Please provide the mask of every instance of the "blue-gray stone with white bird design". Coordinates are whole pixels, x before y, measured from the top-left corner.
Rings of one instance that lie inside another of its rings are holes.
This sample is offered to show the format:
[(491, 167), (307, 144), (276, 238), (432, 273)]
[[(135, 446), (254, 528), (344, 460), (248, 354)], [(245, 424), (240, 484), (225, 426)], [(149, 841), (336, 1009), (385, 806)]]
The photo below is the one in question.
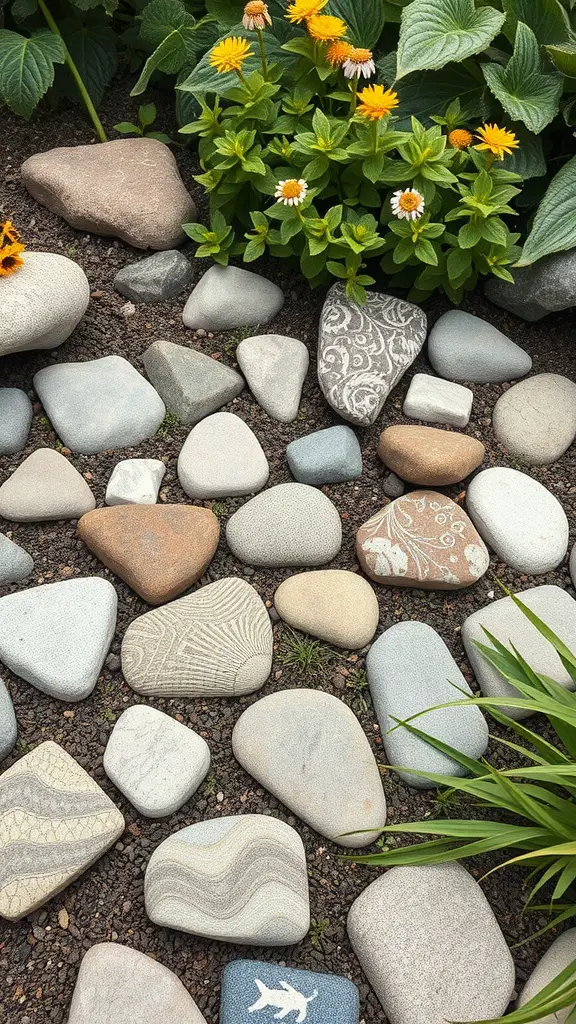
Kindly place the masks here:
[(221, 999), (220, 1024), (271, 1024), (277, 1020), (290, 1024), (359, 1024), (359, 996), (357, 987), (344, 977), (280, 966), (276, 964), (247, 960), (237, 960), (228, 964), (223, 973)]

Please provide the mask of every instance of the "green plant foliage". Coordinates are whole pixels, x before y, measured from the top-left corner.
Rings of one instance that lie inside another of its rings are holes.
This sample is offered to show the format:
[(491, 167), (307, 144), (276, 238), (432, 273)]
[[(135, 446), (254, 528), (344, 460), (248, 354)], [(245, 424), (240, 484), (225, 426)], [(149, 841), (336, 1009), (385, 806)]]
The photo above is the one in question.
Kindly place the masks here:
[(562, 77), (556, 72), (542, 73), (540, 69), (540, 53), (537, 39), (533, 31), (522, 22), (518, 21), (513, 53), (505, 68), (495, 63), (482, 65), (482, 69), (488, 85), (508, 115), (515, 121), (521, 121), (533, 134), (539, 134), (554, 118), (558, 110), (559, 101), (563, 86)]
[[(59, 26), (70, 53), (94, 104), (99, 105), (118, 68), (117, 37), (110, 26), (103, 24), (89, 24), (77, 19), (64, 19)], [(70, 76), (68, 83), (67, 94), (75, 102), (80, 102), (79, 94)]]
[(6, 29), (0, 29), (0, 96), (10, 109), (24, 118), (29, 118), (37, 104), (54, 82), (54, 64), (64, 63), (65, 57), (62, 40), (47, 30), (40, 31), (29, 37), (24, 36)]
[(567, 162), (553, 179), (537, 211), (532, 228), (523, 248), (522, 255), (517, 264), (523, 266), (531, 264), (551, 253), (571, 249), (576, 243), (576, 156)]
[(330, 0), (330, 13), (341, 18), (348, 26), (347, 38), (355, 45), (372, 49), (377, 44), (384, 26), (385, 18), (384, 6), (380, 0), (339, 0)]
[(173, 142), (169, 136), (164, 133), (153, 130), (149, 130), (155, 121), (157, 112), (155, 104), (151, 103), (140, 106), (138, 113), (139, 124), (137, 125), (131, 122), (120, 122), (114, 126), (114, 130), (122, 134), (131, 135), (133, 134), (141, 137), (152, 138), (165, 143)]
[(504, 14), (488, 6), (476, 8), (473, 0), (421, 0), (414, 0), (403, 10), (398, 49), (398, 79), (414, 71), (441, 68), (451, 62), (460, 62), (486, 48), (498, 33), (506, 19)]

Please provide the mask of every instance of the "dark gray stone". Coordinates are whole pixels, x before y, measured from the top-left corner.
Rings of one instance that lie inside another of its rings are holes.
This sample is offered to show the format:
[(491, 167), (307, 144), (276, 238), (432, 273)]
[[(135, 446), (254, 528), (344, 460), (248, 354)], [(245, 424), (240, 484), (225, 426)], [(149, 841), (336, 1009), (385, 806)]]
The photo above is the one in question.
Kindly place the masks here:
[(406, 489), (404, 481), (399, 478), (395, 473), (389, 472), (383, 479), (382, 484), (382, 488), (385, 495), (392, 500), (393, 500), (403, 495)]
[(281, 1015), (291, 1024), (304, 1020), (308, 1024), (358, 1024), (359, 1014), (359, 993), (355, 985), (344, 977), (281, 966), (277, 964), (246, 960), (237, 960), (227, 964), (223, 972), (221, 993), (220, 1024), (251, 1024), (261, 1019), (263, 1024), (270, 1024)]
[(362, 456), (358, 439), (351, 428), (343, 425), (339, 425), (315, 432), (292, 442), (287, 446), (286, 455), (290, 470), (295, 479), (301, 483), (318, 486), (356, 479), (362, 475)]
[(527, 267), (513, 268), (514, 283), (507, 282), (492, 276), (486, 283), (485, 294), (495, 304), (517, 315), (527, 321), (537, 321), (551, 312), (563, 310), (576, 304), (576, 249), (552, 254)]
[(13, 454), (22, 450), (26, 443), (33, 415), (32, 404), (24, 391), (16, 388), (0, 388), (0, 455)]
[(139, 262), (124, 267), (116, 274), (113, 284), (116, 291), (136, 303), (147, 303), (158, 302), (177, 295), (192, 281), (192, 268), (186, 257), (176, 249), (156, 253)]
[(142, 358), (147, 374), (169, 410), (184, 424), (194, 424), (219, 409), (234, 398), (244, 389), (244, 379), (231, 368), (212, 358), (190, 348), (163, 340), (156, 340), (145, 352)]

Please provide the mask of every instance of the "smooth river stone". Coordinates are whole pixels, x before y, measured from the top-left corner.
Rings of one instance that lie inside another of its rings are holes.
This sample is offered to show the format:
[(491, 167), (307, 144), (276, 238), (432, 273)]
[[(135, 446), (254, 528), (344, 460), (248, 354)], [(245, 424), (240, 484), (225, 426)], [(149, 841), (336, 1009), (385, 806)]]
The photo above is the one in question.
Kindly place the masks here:
[(146, 696), (178, 697), (237, 696), (257, 691), (268, 678), (272, 666), (273, 636), (269, 615), (264, 604), (252, 586), (240, 578), (228, 577), (206, 586), (193, 594), (137, 618), (128, 627), (122, 645), (122, 668), (125, 679), (135, 691)]
[(225, 412), (219, 412), (205, 418), (192, 429), (181, 450), (178, 460), (178, 476), (180, 484), (187, 495), (195, 499), (210, 499), (239, 496), (258, 492), (263, 488), (269, 478), (269, 465), (259, 441), (248, 425), (237, 415)]
[(173, 834), (156, 848), (147, 866), (145, 877), (145, 906), (149, 918), (158, 925), (217, 940), (259, 946), (283, 946), (295, 944), (303, 939), (310, 925), (308, 883), (304, 845), (297, 832), (279, 819), (263, 815), (247, 814), (201, 821)]
[(484, 445), (475, 438), (452, 431), (423, 426), (399, 425), (386, 428), (380, 436), (378, 447), (378, 454), (383, 463), (401, 478), (410, 482), (431, 487), (449, 485), (463, 480), (482, 463), (485, 452)]
[(493, 912), (478, 883), (458, 862), (420, 866), (395, 866), (370, 884), (353, 903), (348, 918), (347, 929), (352, 946), (390, 1024), (443, 1024), (447, 1021), (490, 1019), (503, 1015), (512, 996), (515, 980), (514, 962)]
[(274, 606), (279, 616), (292, 627), (335, 645), (349, 650), (360, 649), (370, 642), (377, 628), (379, 617), (378, 601), (372, 588), (363, 577), (347, 570), (318, 570), (295, 575), (288, 578), (277, 589), (274, 596)]
[(32, 557), (21, 547), (4, 534), (0, 533), (0, 585), (18, 582), (30, 576), (35, 566)]
[[(519, 995), (516, 1005), (517, 1010), (524, 1007), (526, 1003), (540, 993), (542, 989), (550, 983), (576, 959), (576, 928), (571, 928), (559, 935), (536, 965)], [(575, 1003), (554, 1013), (539, 1018), (537, 1024), (564, 1024), (573, 1009)]]
[(0, 338), (0, 357), (9, 353), (39, 349), (54, 349), (68, 339), (89, 306), (90, 286), (82, 267), (61, 254), (26, 251), (24, 265), (15, 273), (2, 279), (2, 332)]
[(566, 309), (576, 304), (576, 250), (572, 248), (566, 251), (555, 252), (528, 266), (514, 268), (514, 281), (510, 282), (491, 276), (486, 280), (485, 294), (492, 302), (528, 321), (537, 321), (549, 313)]
[(240, 394), (244, 387), (244, 379), (231, 368), (200, 352), (160, 339), (152, 343), (141, 357), (149, 378), (163, 400), (168, 410), (183, 424), (194, 424), (217, 410)]
[(236, 349), (236, 359), (252, 393), (263, 410), (271, 417), (280, 422), (291, 422), (297, 418), (303, 384), (309, 367), (309, 355), (307, 347), (300, 340), (280, 335), (262, 335), (243, 339)]
[(76, 519), (95, 508), (95, 498), (86, 481), (68, 460), (58, 452), (48, 448), (39, 448), (22, 462), (16, 470), (0, 487), (0, 517), (17, 522), (34, 522), (50, 520)]
[(405, 416), (422, 421), (445, 424), (461, 428), (465, 427), (469, 422), (473, 401), (473, 393), (468, 387), (424, 373), (416, 373), (412, 377), (402, 410)]
[(363, 467), (361, 449), (355, 433), (349, 426), (337, 425), (325, 429), (319, 430), (292, 441), (287, 447), (286, 456), (291, 473), (298, 482), (315, 486), (357, 479), (361, 476)]
[(576, 384), (567, 378), (558, 374), (546, 373), (533, 376), (513, 386), (498, 399), (493, 411), (493, 426), (496, 437), (507, 450), (528, 465), (547, 465), (557, 460), (570, 446), (576, 436)]
[(274, 318), (284, 304), (284, 295), (277, 285), (260, 275), (239, 267), (213, 265), (206, 271), (193, 290), (184, 308), (183, 321), (185, 326), (195, 330), (202, 328), (208, 331), (221, 331), (243, 326), (265, 325)]
[[(398, 720), (405, 720), (427, 709), (437, 708), (413, 721), (413, 725), (476, 760), (484, 753), (488, 743), (488, 726), (479, 708), (472, 705), (464, 707), (437, 707), (446, 703), (463, 699), (472, 692), (445, 643), (436, 631), (424, 622), (407, 621), (395, 624), (384, 632), (371, 647), (367, 655), (366, 666), (370, 690), (389, 764), (436, 774), (460, 776), (466, 774), (458, 763), (406, 729), (394, 726)], [(436, 783), (401, 770), (398, 775), (415, 788), (432, 788)]]
[(428, 358), (438, 375), (452, 381), (461, 381), (481, 383), (495, 383), (513, 380), (528, 373), (532, 366), (532, 359), (527, 353), (491, 324), (484, 320), (461, 310), (450, 310), (438, 319), (430, 332), (428, 340)]
[(126, 709), (117, 720), (106, 747), (103, 762), (104, 770), (114, 784), (143, 816), (154, 818), (165, 817), (175, 812), (191, 797), (207, 774), (210, 764), (210, 750), (205, 740), (194, 731), (157, 709), (141, 704)]
[(0, 916), (17, 921), (45, 903), (75, 880), (115, 843), (124, 830), (124, 820), (122, 814), (100, 787), (68, 753), (52, 741), (46, 741), (15, 763), (0, 776)]
[(71, 1003), (68, 1024), (207, 1024), (204, 1017), (182, 983), (172, 971), (145, 954), (116, 942), (94, 944), (85, 954), (82, 960)]
[(238, 719), (232, 735), (233, 753), (243, 768), (287, 807), (319, 833), (341, 846), (356, 848), (371, 845), (386, 822), (386, 803), (379, 770), (368, 741), (355, 715), (338, 697), (311, 689), (290, 689), (271, 694), (255, 702)]
[(0, 678), (0, 762), (7, 757), (15, 745), (17, 737), (17, 722), (10, 694), (4, 682)]
[(27, 394), (19, 388), (0, 387), (0, 455), (9, 455), (21, 451), (25, 446), (30, 429), (33, 413), (32, 404)]
[(463, 509), (444, 494), (426, 490), (419, 490), (408, 493), (386, 505), (359, 528), (356, 539), (356, 553), (362, 569), (371, 578), (379, 583), (392, 586), (409, 586), (426, 589), (458, 589), (472, 585), (488, 570), (489, 554), (481, 538)]
[(328, 293), (321, 314), (318, 351), (318, 377), (321, 389), (331, 407), (345, 419), (362, 426), (368, 426), (376, 420), (390, 392), (413, 362), (424, 344), (427, 321), (424, 312), (417, 306), (389, 295), (368, 291), (366, 304), (361, 306), (346, 299), (344, 284), (336, 283)]
[(241, 561), (251, 566), (273, 567), (308, 566), (322, 565), (332, 560), (340, 550), (342, 539), (342, 528), (339, 513), (328, 497), (314, 487), (298, 483), (285, 483), (273, 487), (254, 497), (230, 517), (226, 530), (226, 541), (233, 555)]
[(235, 960), (227, 964), (222, 975), (221, 998), (219, 1024), (254, 1024), (253, 1013), (268, 1009), (265, 1020), (279, 1020), (279, 1012), (291, 1022), (305, 1021), (309, 1024), (359, 1024), (359, 993), (357, 987), (346, 978), (337, 975), (321, 973), (251, 960)]
[(136, 263), (129, 264), (118, 271), (114, 278), (113, 285), (114, 289), (127, 298), (136, 303), (160, 302), (177, 295), (191, 282), (193, 275), (192, 266), (184, 254), (175, 249), (156, 253)]
[(539, 575), (556, 568), (563, 559), (568, 547), (569, 525), (565, 512), (555, 496), (536, 480), (526, 474), (507, 467), (495, 467), (480, 472), (469, 484), (466, 497), (468, 511), (481, 536), (501, 560), (514, 569), (529, 575)]

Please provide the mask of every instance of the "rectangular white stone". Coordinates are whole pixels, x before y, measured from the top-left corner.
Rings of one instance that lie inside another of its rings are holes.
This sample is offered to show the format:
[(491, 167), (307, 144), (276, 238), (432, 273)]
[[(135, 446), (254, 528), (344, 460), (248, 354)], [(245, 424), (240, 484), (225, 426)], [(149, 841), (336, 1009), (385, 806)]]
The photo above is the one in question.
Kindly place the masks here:
[(457, 427), (464, 427), (469, 423), (473, 400), (473, 392), (465, 386), (423, 373), (417, 373), (413, 377), (403, 405), (403, 414), (408, 417), (428, 422), (447, 424)]

